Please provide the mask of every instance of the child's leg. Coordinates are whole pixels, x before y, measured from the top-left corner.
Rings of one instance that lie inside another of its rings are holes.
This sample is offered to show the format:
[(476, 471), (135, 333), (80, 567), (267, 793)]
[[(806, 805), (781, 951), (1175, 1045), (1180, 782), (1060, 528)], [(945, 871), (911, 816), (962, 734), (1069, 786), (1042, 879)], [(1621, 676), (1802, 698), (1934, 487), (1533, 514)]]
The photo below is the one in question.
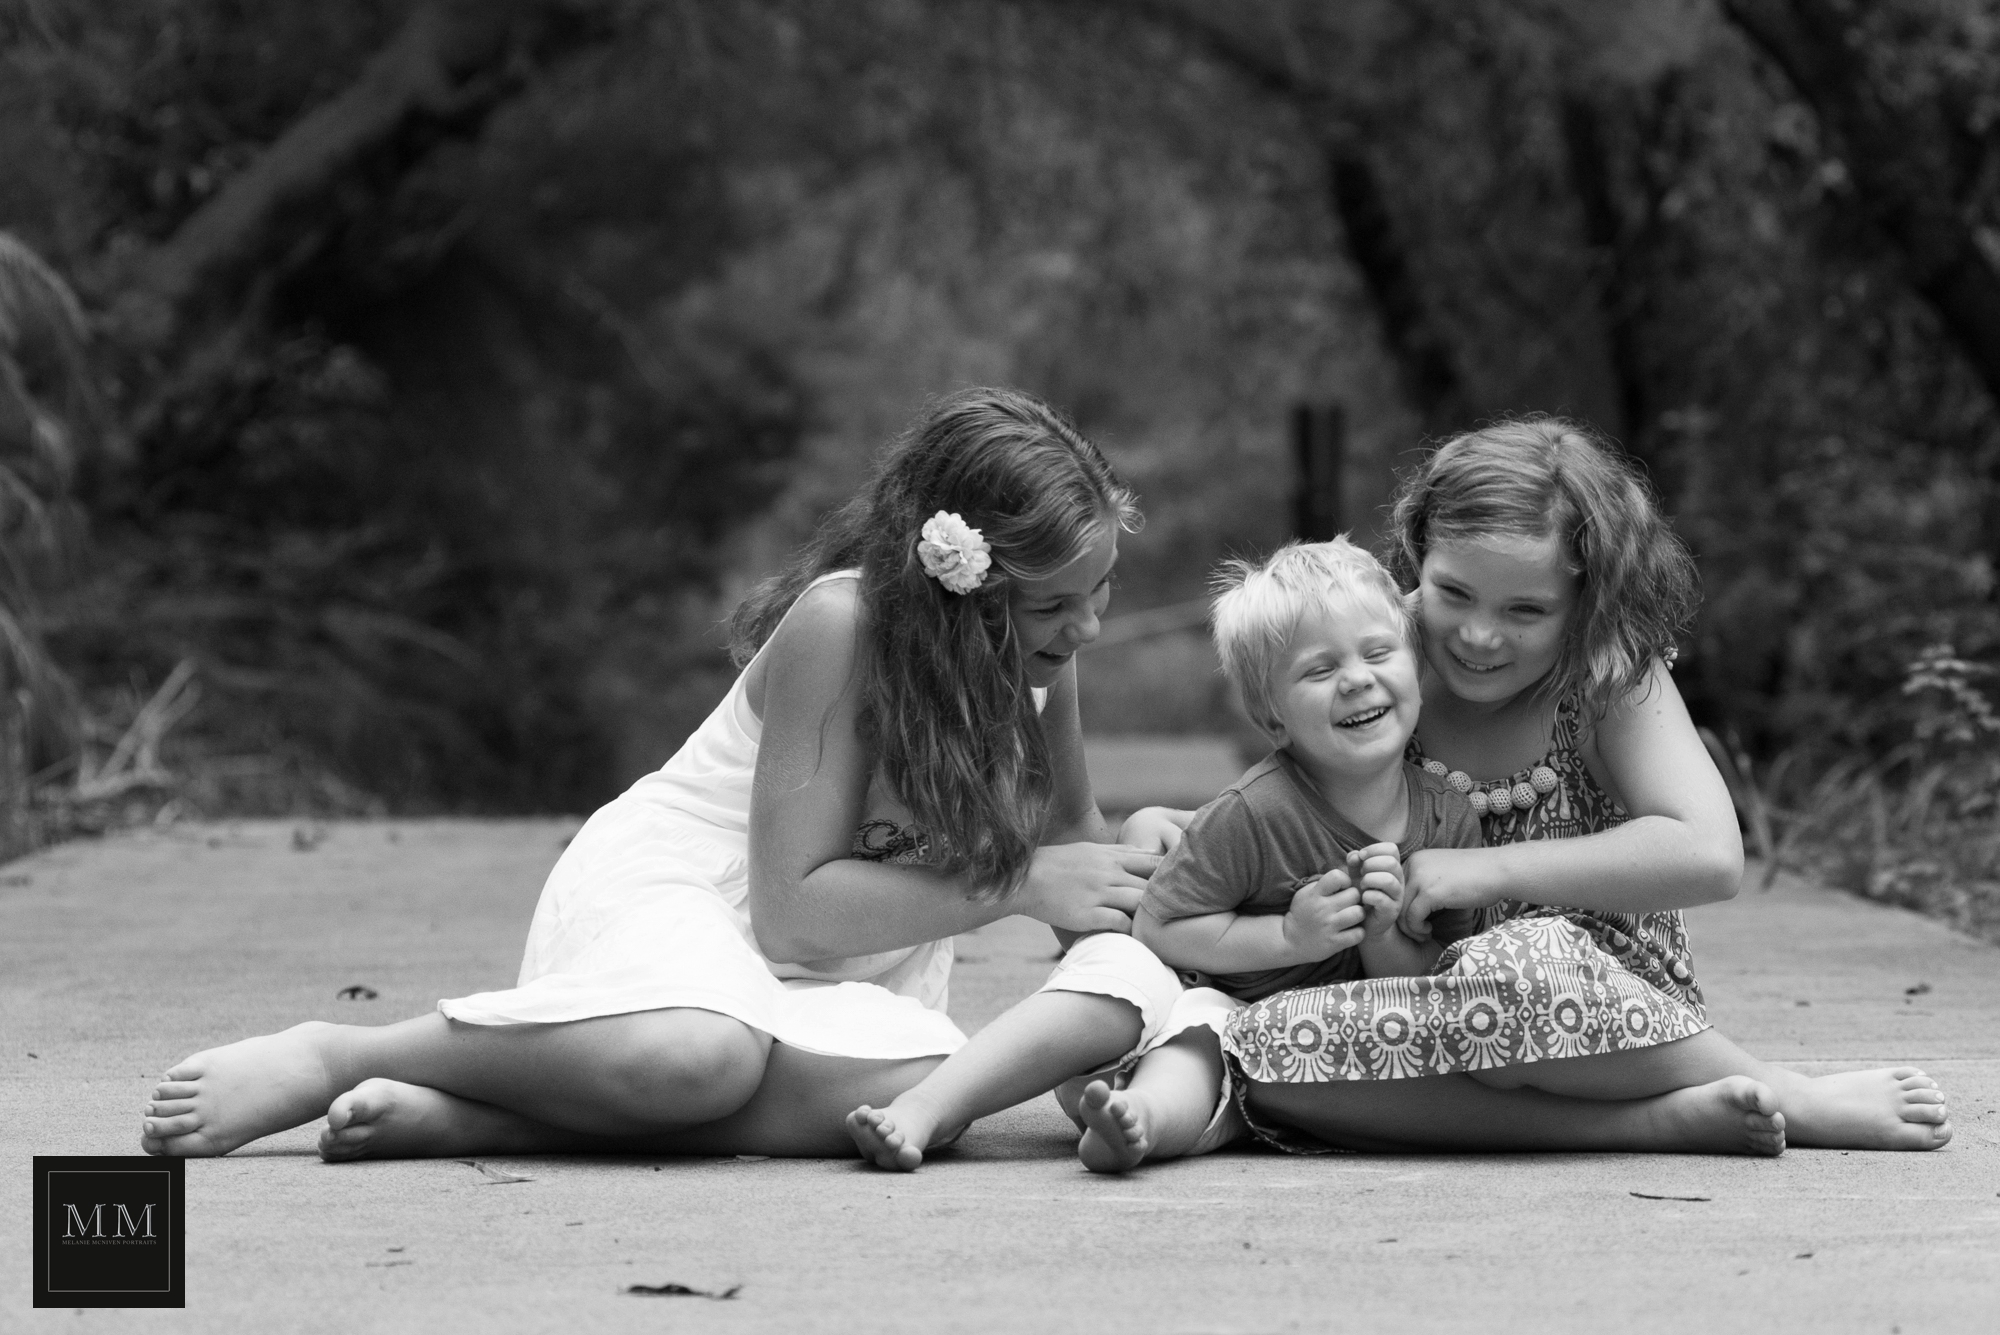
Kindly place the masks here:
[(496, 1106), (559, 1130), (600, 1135), (631, 1135), (714, 1121), (743, 1107), (762, 1084), (769, 1037), (735, 1020), (707, 1010), (673, 1009), (600, 1017), (567, 1023), (490, 1026), (456, 1023), (436, 1012), (379, 1028), (313, 1023), (194, 1054), (169, 1070), (148, 1104), (141, 1144), (150, 1153), (199, 1156), (223, 1154), (254, 1139), (309, 1121), (325, 1112), (335, 1097), (376, 1076)]
[(1785, 1122), (1770, 1087), (1740, 1075), (1643, 1099), (1605, 1100), (1563, 1097), (1532, 1088), (1496, 1089), (1463, 1074), (1388, 1080), (1289, 1084), (1252, 1083), (1249, 1096), (1254, 1110), (1343, 1148), (1370, 1151), (1442, 1150), (1627, 1151), (1777, 1155), (1785, 1146)]
[(881, 1167), (911, 1171), (921, 1165), (925, 1149), (960, 1132), (974, 1120), (1035, 1097), (1076, 1074), (1111, 1064), (1137, 1044), (1143, 1028), (1139, 1008), (1121, 999), (1097, 994), (1061, 990), (1036, 992), (993, 1021), (923, 1080), (880, 1110), (864, 1103), (847, 1115), (846, 1126), (861, 1154)]
[(750, 1100), (729, 1115), (704, 1124), (635, 1135), (593, 1135), (551, 1126), (495, 1106), (457, 1097), (432, 1088), (374, 1077), (334, 1099), (318, 1148), (327, 1160), (564, 1152), (699, 1154), (758, 1154), (809, 1157), (842, 1157), (854, 1152), (841, 1115), (858, 1102), (888, 1103), (935, 1069), (942, 1059), (872, 1060), (826, 1056), (774, 1043), (769, 1050), (764, 1079)]
[(884, 1108), (861, 1105), (847, 1117), (847, 1127), (861, 1153), (880, 1167), (911, 1171), (922, 1163), (923, 1151), (977, 1119), (1052, 1089), (1072, 1077), (1109, 1066), (1160, 1030), (1181, 990), (1176, 976), (1130, 936), (1105, 933), (1082, 938), (1072, 946), (1041, 989), (981, 1030), (928, 1077)]
[(1085, 1083), (1072, 1109), (1066, 1100), (1064, 1108), (1086, 1128), (1078, 1146), (1078, 1158), (1089, 1171), (1105, 1173), (1125, 1172), (1146, 1161), (1180, 1157), (1193, 1151), (1213, 1121), (1222, 1091), (1224, 1070), (1219, 1037), (1208, 1027), (1189, 1028), (1143, 1056), (1122, 1089), (1100, 1078)]
[(1770, 1086), (1786, 1119), (1787, 1139), (1791, 1144), (1843, 1148), (1922, 1150), (1940, 1147), (1952, 1138), (1944, 1095), (1933, 1080), (1912, 1066), (1811, 1077), (1757, 1060), (1712, 1028), (1686, 1039), (1631, 1051), (1548, 1061), (1475, 1073), (1475, 1078), (1495, 1088), (1530, 1088), (1579, 1098), (1618, 1100), (1639, 1098), (1742, 1075)]

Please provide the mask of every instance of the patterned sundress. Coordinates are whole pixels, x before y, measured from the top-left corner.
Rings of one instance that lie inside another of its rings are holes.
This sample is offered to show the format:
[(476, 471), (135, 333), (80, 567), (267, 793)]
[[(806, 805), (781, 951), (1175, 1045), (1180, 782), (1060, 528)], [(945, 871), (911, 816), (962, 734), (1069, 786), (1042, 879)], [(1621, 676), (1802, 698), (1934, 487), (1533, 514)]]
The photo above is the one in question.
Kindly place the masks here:
[[(1690, 1036), (1709, 1028), (1680, 912), (1633, 914), (1527, 904), (1509, 900), (1480, 909), (1476, 933), (1446, 948), (1429, 975), (1373, 979), (1280, 992), (1235, 1012), (1223, 1044), (1236, 1074), (1267, 1084), (1392, 1079), (1485, 1070), (1540, 1061), (1646, 1048)], [(1481, 818), (1486, 845), (1589, 834), (1622, 824), (1630, 815), (1590, 777), (1581, 752), (1582, 708), (1574, 698), (1558, 703), (1548, 755), (1507, 780), (1509, 786), (1528, 781), (1535, 767), (1545, 764), (1558, 775), (1558, 786), (1530, 808)], [(1324, 1152), (1328, 1147), (1302, 1132), (1250, 1116), (1258, 1136), (1294, 1152)], [(1239, 1100), (1248, 1116), (1247, 1086), (1238, 1080)], [(1421, 765), (1421, 748), (1412, 740), (1410, 758)]]

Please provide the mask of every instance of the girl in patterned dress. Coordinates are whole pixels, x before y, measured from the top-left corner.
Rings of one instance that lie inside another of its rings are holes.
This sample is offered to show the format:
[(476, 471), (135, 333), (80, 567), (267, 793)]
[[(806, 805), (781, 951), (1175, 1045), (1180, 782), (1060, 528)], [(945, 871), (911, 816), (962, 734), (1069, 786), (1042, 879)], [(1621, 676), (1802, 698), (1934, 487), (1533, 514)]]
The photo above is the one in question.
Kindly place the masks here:
[[(167, 1072), (145, 1111), (141, 1147), (159, 1155), (216, 1155), (326, 1113), (320, 1152), (329, 1159), (626, 1148), (671, 1152), (850, 1155), (841, 1116), (859, 1102), (894, 1099), (964, 1041), (944, 1011), (953, 935), (1019, 912), (1070, 930), (1123, 933), (1157, 855), (1108, 841), (1082, 763), (1073, 654), (1097, 635), (1120, 533), (1138, 522), (1132, 499), (1097, 449), (1043, 403), (1009, 390), (971, 390), (939, 403), (787, 571), (753, 593), (733, 624), (742, 673), (724, 701), (670, 761), (595, 814), (569, 844), (542, 892), (516, 987), (443, 1001), (435, 1012), (379, 1028), (315, 1023), (197, 1053)], [(1157, 847), (1157, 815), (1141, 812), (1126, 830)]]
[(1423, 849), (1408, 859), (1403, 925), (1418, 934), (1437, 911), (1475, 911), (1482, 931), (1449, 947), (1429, 975), (1327, 985), (1277, 994), (1237, 1011), (1223, 1040), (1246, 1114), (1260, 1137), (1283, 1148), (1616, 1148), (1778, 1153), (1786, 1144), (1933, 1149), (1951, 1137), (1941, 1090), (1913, 1067), (1810, 1078), (1754, 1059), (1708, 1025), (1679, 909), (1733, 896), (1742, 875), (1742, 847), (1731, 803), (1668, 674), (1673, 644), (1696, 605), (1692, 563), (1631, 466), (1589, 432), (1557, 419), (1531, 417), (1464, 434), (1438, 449), (1398, 495), (1392, 567), (1418, 605), (1425, 663), (1422, 716), (1410, 756), (1467, 793), (1484, 818), (1485, 849)]

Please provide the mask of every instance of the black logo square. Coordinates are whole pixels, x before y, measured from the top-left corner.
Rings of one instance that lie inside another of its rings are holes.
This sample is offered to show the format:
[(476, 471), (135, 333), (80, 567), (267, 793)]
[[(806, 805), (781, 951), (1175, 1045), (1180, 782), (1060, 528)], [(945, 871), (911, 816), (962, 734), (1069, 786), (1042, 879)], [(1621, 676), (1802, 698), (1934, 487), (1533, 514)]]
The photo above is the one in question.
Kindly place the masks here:
[(143, 1156), (34, 1156), (34, 1306), (40, 1307), (100, 1308), (185, 1307), (184, 1159)]

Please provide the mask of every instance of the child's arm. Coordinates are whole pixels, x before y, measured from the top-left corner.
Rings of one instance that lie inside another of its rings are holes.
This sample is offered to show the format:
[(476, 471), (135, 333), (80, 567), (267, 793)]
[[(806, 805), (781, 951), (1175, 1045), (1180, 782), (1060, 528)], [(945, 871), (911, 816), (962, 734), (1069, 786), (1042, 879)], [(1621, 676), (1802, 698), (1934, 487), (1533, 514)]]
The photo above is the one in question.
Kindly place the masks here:
[(1155, 806), (1141, 808), (1126, 818), (1115, 842), (1111, 837), (1096, 802), (1083, 753), (1074, 662), (1053, 683), (1041, 717), (1055, 784), (1042, 843), (1051, 845), (1073, 842), (1115, 843), (1162, 855), (1176, 847), (1195, 812)]
[[(811, 590), (788, 613), (765, 648), (762, 726), (750, 807), (748, 900), (755, 940), (768, 958), (782, 962), (859, 955), (944, 938), (1018, 912), (1080, 930), (1129, 931), (1130, 914), (1158, 857), (1091, 843), (1041, 849), (1016, 893), (998, 901), (968, 894), (975, 887), (927, 868), (854, 860), (850, 840), (861, 818), (875, 760), (858, 727), (859, 697), (855, 664), (860, 648), (857, 595), (844, 581)], [(1069, 683), (1069, 725), (1074, 726), (1074, 682)]]
[(1420, 934), (1430, 912), (1442, 908), (1474, 909), (1504, 900), (1632, 913), (1671, 910), (1733, 897), (1744, 870), (1742, 843), (1728, 791), (1699, 738), (1664, 664), (1655, 660), (1648, 681), (1598, 723), (1591, 746), (1609, 790), (1620, 799), (1633, 819), (1614, 829), (1575, 838), (1533, 840), (1474, 850), (1436, 848), (1417, 851), (1408, 862), (1404, 922)]
[(1165, 854), (1178, 846), (1195, 813), (1189, 810), (1155, 806), (1141, 808), (1128, 817), (1121, 829), (1118, 842)]
[(1286, 914), (1241, 914), (1232, 910), (1199, 914), (1162, 920), (1151, 901), (1143, 900), (1134, 920), (1134, 934), (1167, 964), (1214, 974), (1237, 974), (1318, 962), (1361, 943), (1363, 915), (1359, 895), (1344, 868), (1336, 868), (1295, 891)]
[[(1080, 843), (1113, 844), (1094, 795), (1083, 752), (1075, 668), (1073, 661), (1052, 684), (1041, 718), (1053, 773), (1053, 790), (1049, 816), (1041, 840), (1046, 847)], [(1146, 808), (1127, 819), (1115, 844), (1140, 856), (1165, 854), (1177, 843), (1186, 818), (1176, 824), (1148, 816), (1148, 812), (1172, 816), (1162, 808)], [(1084, 933), (1051, 925), (1061, 951), (1067, 952)], [(1162, 833), (1171, 830), (1171, 841)], [(1116, 930), (1130, 931), (1129, 924)], [(1193, 813), (1179, 813), (1190, 819)]]
[(1427, 973), (1442, 952), (1443, 946), (1434, 940), (1416, 940), (1398, 928), (1405, 892), (1403, 863), (1397, 845), (1383, 841), (1348, 854), (1348, 873), (1360, 891), (1364, 918), (1360, 955), (1365, 977), (1411, 976)]
[(1044, 846), (1080, 842), (1111, 843), (1109, 833), (1095, 799), (1084, 758), (1075, 665), (1072, 661), (1052, 683), (1039, 719), (1050, 759), (1052, 783), (1051, 800), (1040, 839)]

